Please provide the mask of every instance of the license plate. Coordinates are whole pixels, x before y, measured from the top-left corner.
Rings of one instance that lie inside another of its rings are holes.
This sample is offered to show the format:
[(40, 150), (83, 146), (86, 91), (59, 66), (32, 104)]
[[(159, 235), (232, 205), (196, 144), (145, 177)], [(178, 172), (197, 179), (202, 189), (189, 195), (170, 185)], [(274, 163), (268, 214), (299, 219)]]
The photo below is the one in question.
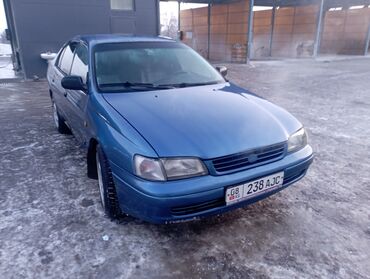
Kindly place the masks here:
[(228, 188), (225, 195), (225, 200), (227, 204), (231, 204), (237, 202), (251, 198), (267, 192), (271, 191), (280, 187), (283, 185), (284, 176), (284, 172), (281, 172), (268, 176), (240, 185)]

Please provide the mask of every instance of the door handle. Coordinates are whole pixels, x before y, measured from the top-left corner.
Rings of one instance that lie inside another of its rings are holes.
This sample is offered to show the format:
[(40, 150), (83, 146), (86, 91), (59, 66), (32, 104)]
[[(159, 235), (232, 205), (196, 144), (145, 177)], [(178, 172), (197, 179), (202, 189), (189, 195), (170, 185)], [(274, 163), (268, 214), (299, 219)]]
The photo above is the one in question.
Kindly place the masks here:
[(67, 95), (67, 92), (64, 92), (64, 97), (67, 97), (68, 93)]

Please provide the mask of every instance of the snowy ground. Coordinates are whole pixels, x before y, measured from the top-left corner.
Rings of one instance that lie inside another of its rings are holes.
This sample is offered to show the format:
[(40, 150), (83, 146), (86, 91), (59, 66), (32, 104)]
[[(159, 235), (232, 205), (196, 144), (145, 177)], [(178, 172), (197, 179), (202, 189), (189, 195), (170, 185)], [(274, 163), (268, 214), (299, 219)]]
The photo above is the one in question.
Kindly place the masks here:
[(13, 69), (13, 65), (10, 57), (0, 57), (0, 80), (5, 79), (10, 80), (8, 79), (13, 79), (17, 78), (17, 76), (14, 71)]
[(12, 52), (10, 44), (4, 44), (0, 43), (0, 80), (3, 79), (13, 79), (17, 77), (13, 69), (13, 65), (12, 63), (11, 56)]
[(0, 56), (10, 56), (12, 52), (11, 47), (11, 45), (10, 44), (6, 44), (0, 43)]
[(54, 130), (46, 82), (0, 85), (0, 273), (2, 278), (258, 278), (370, 278), (370, 75), (369, 58), (343, 61), (316, 61), (257, 62), (252, 66), (230, 65), (230, 79), (289, 110), (303, 122), (309, 131), (310, 141), (316, 152), (316, 159), (305, 179), (271, 198), (248, 207), (217, 217), (190, 223), (166, 226), (151, 225), (137, 220), (129, 219), (120, 224), (109, 221), (100, 210), (98, 189), (95, 181), (86, 178), (84, 153), (77, 147), (73, 137), (60, 135)]

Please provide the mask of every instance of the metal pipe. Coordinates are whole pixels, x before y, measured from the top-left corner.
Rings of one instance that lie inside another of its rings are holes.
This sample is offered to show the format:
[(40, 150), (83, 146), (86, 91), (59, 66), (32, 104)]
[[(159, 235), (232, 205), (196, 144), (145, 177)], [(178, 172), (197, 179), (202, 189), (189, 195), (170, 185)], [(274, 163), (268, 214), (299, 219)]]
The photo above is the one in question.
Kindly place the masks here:
[(319, 14), (318, 12), (317, 27), (315, 41), (313, 55), (315, 57), (317, 57), (321, 43), (322, 24), (324, 12), (324, 1), (326, 0), (321, 0)]
[(181, 29), (181, 2), (182, 1), (178, 0), (178, 40), (181, 40), (181, 33), (180, 35)]
[(271, 29), (269, 43), (269, 55), (271, 58), (272, 54), (272, 51), (273, 37), (275, 21), (276, 7), (276, 2), (277, 1), (273, 0), (273, 5), (271, 21)]
[(14, 69), (16, 73), (17, 73), (25, 79), (26, 79), (26, 74), (23, 67), (24, 67), (24, 58), (22, 54), (22, 51), (19, 46), (19, 42), (18, 40), (19, 38), (17, 30), (15, 26), (15, 19), (13, 7), (13, 4), (11, 0), (4, 0), (4, 8), (5, 16), (7, 23), (7, 27), (10, 33), (10, 41), (12, 52), (12, 60)]
[(254, 0), (249, 0), (249, 11), (248, 30), (248, 37), (247, 52), (246, 63), (249, 64), (251, 59), (253, 44), (253, 20), (254, 14), (253, 10), (254, 4)]
[(365, 44), (364, 54), (365, 56), (369, 53), (368, 52), (370, 41), (370, 23), (369, 21), (369, 25), (367, 34)]
[(157, 19), (157, 35), (161, 35), (161, 23), (160, 16), (161, 18), (160, 11), (160, 1), (157, 1), (156, 5)]
[(207, 58), (209, 61), (210, 57), (210, 44), (211, 36), (210, 38), (211, 32), (211, 4), (209, 1), (208, 6), (208, 43)]

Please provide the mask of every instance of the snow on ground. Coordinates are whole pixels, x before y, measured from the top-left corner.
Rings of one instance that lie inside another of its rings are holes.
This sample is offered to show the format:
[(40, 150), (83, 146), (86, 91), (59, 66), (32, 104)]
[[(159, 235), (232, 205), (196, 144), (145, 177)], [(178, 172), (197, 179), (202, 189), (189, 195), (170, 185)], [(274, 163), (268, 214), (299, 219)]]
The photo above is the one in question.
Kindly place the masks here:
[(0, 43), (0, 56), (4, 55), (5, 56), (9, 56), (13, 53), (12, 52), (10, 44), (6, 44)]

